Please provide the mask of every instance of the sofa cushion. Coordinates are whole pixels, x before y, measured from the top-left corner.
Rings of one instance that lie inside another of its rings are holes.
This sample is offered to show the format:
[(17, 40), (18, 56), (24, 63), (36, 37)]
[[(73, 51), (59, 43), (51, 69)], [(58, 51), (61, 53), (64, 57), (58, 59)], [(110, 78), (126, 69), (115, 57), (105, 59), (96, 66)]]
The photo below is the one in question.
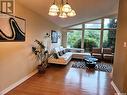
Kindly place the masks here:
[(103, 56), (104, 60), (113, 60), (114, 55), (112, 54), (104, 54)]
[(96, 57), (96, 58), (101, 60), (102, 58), (102, 54), (93, 53), (92, 56)]
[[(60, 58), (56, 59), (51, 57), (48, 58), (48, 63), (61, 64), (67, 64), (69, 62), (64, 59), (65, 58)], [(69, 61), (70, 61), (70, 60), (69, 59)]]
[(62, 53), (64, 52), (60, 51), (58, 52), (59, 56), (62, 56), (64, 54)]
[(59, 57), (57, 53), (53, 53), (53, 58), (58, 59)]
[(71, 57), (78, 59), (84, 59), (85, 56), (90, 55), (92, 54), (89, 53), (73, 53), (73, 56)]
[(112, 54), (106, 54), (102, 55), (105, 57), (106, 56), (111, 57), (115, 56)]
[(103, 54), (112, 54), (112, 49), (110, 48), (103, 48)]
[(99, 48), (93, 48), (92, 51), (92, 53), (96, 53), (101, 54), (101, 49)]
[(102, 56), (102, 54), (93, 53), (92, 56)]
[(48, 59), (48, 63), (58, 64), (65, 65), (70, 61), (72, 57), (72, 53), (70, 52), (68, 53), (66, 53), (58, 58), (59, 59), (52, 58), (54, 57), (49, 57)]
[(64, 58), (66, 60), (70, 59), (72, 57), (72, 53), (71, 52), (67, 52), (69, 53), (66, 53), (59, 58)]
[(62, 50), (62, 53), (65, 54), (67, 52), (64, 50)]

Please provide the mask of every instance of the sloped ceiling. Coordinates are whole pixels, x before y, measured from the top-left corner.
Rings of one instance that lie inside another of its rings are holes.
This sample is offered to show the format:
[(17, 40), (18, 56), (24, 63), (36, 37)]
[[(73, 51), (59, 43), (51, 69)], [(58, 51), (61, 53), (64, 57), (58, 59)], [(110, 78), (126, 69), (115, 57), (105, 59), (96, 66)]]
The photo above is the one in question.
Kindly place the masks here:
[[(49, 8), (51, 5), (53, 1), (54, 0), (18, 0), (20, 3), (37, 13), (48, 19), (54, 23), (62, 27), (66, 27), (69, 26), (83, 22), (97, 18), (109, 15), (116, 14), (118, 13), (118, 6), (119, 0), (68, 0), (69, 2), (69, 3), (76, 12), (78, 14), (74, 17), (70, 18), (62, 19), (58, 17), (52, 17), (48, 15), (48, 12)], [(61, 0), (55, 0), (58, 2)]]

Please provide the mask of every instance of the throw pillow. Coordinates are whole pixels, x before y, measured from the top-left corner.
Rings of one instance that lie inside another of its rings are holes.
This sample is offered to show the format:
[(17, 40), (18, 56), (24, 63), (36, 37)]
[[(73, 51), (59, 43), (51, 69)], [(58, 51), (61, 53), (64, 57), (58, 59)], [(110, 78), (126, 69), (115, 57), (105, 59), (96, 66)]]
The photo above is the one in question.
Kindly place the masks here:
[(53, 53), (53, 57), (56, 59), (60, 58), (59, 57), (57, 53)]
[(66, 49), (65, 52), (71, 52), (71, 50), (70, 49)]
[(58, 56), (62, 56), (63, 54), (63, 52), (61, 51), (57, 53), (60, 55)]
[(61, 56), (60, 52), (58, 52), (59, 56)]
[(65, 54), (65, 50), (63, 50), (62, 53)]

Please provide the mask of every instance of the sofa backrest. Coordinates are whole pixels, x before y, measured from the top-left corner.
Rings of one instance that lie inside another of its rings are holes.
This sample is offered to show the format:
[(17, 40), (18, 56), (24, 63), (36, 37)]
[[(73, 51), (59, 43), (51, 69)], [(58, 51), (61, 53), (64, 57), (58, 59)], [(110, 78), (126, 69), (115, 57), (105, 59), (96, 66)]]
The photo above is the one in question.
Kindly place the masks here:
[(56, 53), (61, 51), (65, 50), (65, 49), (61, 47), (57, 47), (55, 48), (54, 48)]
[(110, 48), (103, 48), (103, 54), (112, 54), (112, 49)]
[(92, 51), (92, 53), (96, 53), (101, 54), (102, 53), (102, 49), (100, 48), (93, 48)]

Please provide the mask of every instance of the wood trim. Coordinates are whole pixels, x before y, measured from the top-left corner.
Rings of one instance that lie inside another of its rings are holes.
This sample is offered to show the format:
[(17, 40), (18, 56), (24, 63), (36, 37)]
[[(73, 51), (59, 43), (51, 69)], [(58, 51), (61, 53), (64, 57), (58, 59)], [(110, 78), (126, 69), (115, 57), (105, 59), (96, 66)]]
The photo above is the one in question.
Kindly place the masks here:
[(10, 86), (6, 88), (2, 91), (1, 90), (0, 95), (3, 95), (7, 93), (22, 83), (27, 80), (38, 72), (38, 70), (36, 70), (34, 71), (20, 80), (15, 83), (10, 85)]
[(104, 27), (104, 19), (105, 18), (101, 19), (101, 28), (100, 41), (100, 47), (102, 50), (103, 46), (103, 33), (104, 29), (103, 31)]
[(122, 95), (120, 91), (113, 81), (112, 80), (111, 84), (113, 87), (117, 94), (118, 95)]
[(85, 26), (86, 25), (82, 24), (82, 35), (81, 44), (81, 48), (84, 49), (84, 35), (85, 31), (84, 28), (85, 30)]

